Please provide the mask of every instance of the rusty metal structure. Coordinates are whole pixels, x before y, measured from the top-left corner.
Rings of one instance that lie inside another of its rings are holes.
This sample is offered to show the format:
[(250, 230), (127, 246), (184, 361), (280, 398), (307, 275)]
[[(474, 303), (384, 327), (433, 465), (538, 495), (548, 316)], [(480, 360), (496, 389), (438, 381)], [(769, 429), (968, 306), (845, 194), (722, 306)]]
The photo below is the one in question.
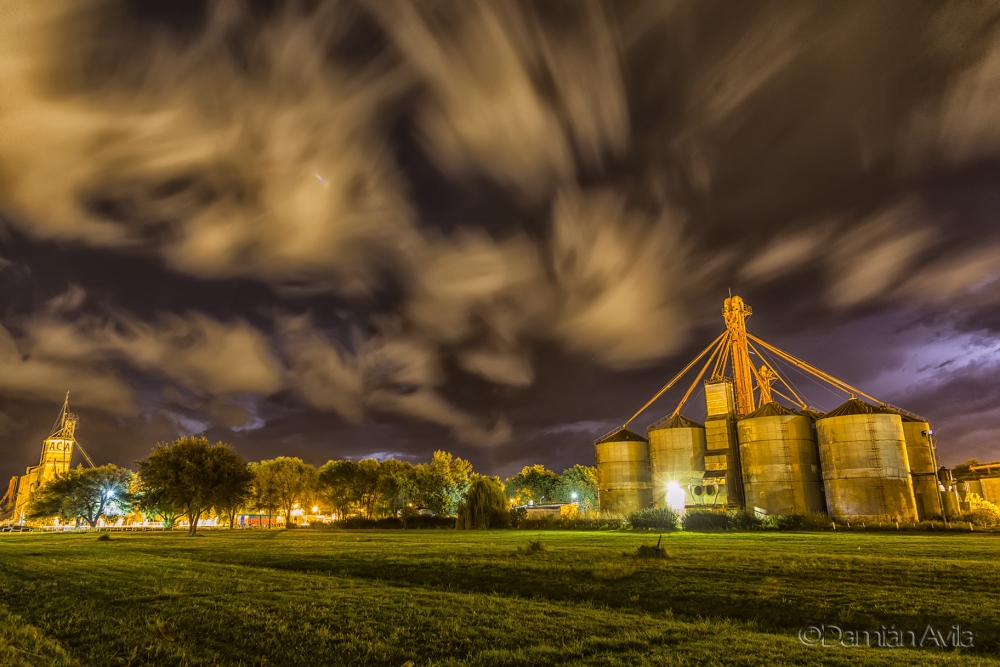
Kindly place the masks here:
[(825, 511), (824, 487), (820, 472), (818, 451), (816, 446), (814, 421), (809, 417), (774, 402), (766, 402), (758, 409), (737, 423), (738, 436), (743, 473), (746, 507), (766, 514), (807, 514)]
[[(666, 507), (667, 486), (673, 481), (685, 492), (685, 504), (693, 504), (706, 502), (703, 479), (705, 474), (706, 442), (706, 430), (704, 426), (679, 414), (666, 417), (649, 426), (647, 430), (653, 502)], [(712, 502), (718, 500), (717, 493), (713, 493)]]
[[(665, 506), (670, 484), (685, 490), (685, 507), (713, 506), (743, 509), (761, 514), (798, 514), (825, 513), (842, 521), (881, 522), (948, 518), (930, 423), (917, 415), (881, 401), (750, 333), (745, 322), (753, 311), (739, 296), (729, 295), (721, 310), (726, 329), (620, 427), (597, 440), (602, 510), (618, 511), (620, 506), (646, 503)], [(780, 365), (818, 380), (844, 395), (847, 402), (826, 414), (808, 405)], [(648, 441), (628, 430), (631, 423), (696, 367), (695, 376), (673, 411), (647, 427)], [(690, 397), (699, 386), (704, 389), (706, 418), (704, 426), (680, 414)], [(623, 439), (636, 444), (615, 448)]]
[(76, 429), (79, 423), (79, 417), (69, 411), (69, 393), (67, 392), (63, 407), (48, 437), (43, 441), (39, 465), (27, 468), (25, 475), (21, 476), (18, 482), (13, 507), (13, 521), (23, 525), (27, 518), (28, 507), (35, 491), (58, 475), (69, 471), (74, 452), (78, 450), (90, 466), (94, 467), (93, 463), (76, 439)]
[(652, 505), (652, 487), (649, 461), (650, 453), (649, 442), (644, 438), (623, 427), (612, 432), (595, 443), (595, 454), (598, 477), (598, 491), (602, 510), (624, 514)]

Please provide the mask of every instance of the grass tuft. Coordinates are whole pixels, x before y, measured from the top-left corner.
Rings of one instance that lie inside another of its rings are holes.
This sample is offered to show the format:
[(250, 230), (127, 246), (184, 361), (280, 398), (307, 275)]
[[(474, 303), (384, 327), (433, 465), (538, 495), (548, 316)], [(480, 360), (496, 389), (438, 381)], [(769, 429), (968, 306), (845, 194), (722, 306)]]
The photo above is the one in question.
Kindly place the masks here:
[(111, 536), (107, 533), (103, 533), (97, 537), (97, 541), (105, 542), (107, 541), (111, 541)]

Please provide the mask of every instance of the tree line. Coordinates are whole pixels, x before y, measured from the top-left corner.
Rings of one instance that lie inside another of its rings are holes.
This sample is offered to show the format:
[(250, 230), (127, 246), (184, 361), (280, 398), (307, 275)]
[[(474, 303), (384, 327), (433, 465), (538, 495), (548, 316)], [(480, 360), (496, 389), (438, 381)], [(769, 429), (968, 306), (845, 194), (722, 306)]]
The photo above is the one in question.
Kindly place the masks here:
[(29, 518), (59, 517), (63, 522), (96, 527), (101, 518), (110, 523), (139, 512), (143, 519), (172, 527), (182, 518), (189, 522), (189, 534), (195, 535), (199, 520), (214, 515), (233, 528), (239, 515), (253, 512), (269, 522), (280, 515), (289, 526), (297, 510), (319, 506), (319, 512), (335, 519), (392, 517), (421, 512), (442, 516), (465, 516), (471, 488), (477, 483), (480, 490), (488, 490), (494, 506), (503, 503), (505, 510), (515, 505), (576, 501), (584, 512), (597, 509), (596, 470), (577, 464), (560, 475), (539, 465), (528, 466), (505, 482), (473, 472), (471, 463), (444, 451), (435, 451), (430, 461), (417, 464), (393, 459), (331, 460), (317, 468), (293, 456), (248, 463), (230, 445), (196, 436), (158, 444), (132, 471), (112, 464), (86, 469), (79, 467), (58, 476), (35, 493), (28, 514)]

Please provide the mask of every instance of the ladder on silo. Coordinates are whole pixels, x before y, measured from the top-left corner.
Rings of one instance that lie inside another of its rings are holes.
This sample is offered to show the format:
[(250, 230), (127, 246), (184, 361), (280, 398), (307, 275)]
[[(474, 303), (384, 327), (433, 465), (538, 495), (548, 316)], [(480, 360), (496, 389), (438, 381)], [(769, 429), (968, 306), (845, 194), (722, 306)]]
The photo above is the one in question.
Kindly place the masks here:
[(875, 473), (874, 478), (878, 494), (879, 511), (880, 521), (884, 518), (888, 520), (887, 506), (884, 483), (884, 470), (882, 465), (878, 442), (877, 431), (873, 414), (869, 414), (866, 416), (869, 435), (869, 441), (871, 452), (872, 466)]
[(783, 465), (785, 473), (785, 481), (790, 497), (793, 508), (797, 508), (795, 490), (793, 482), (792, 465), (787, 425), (787, 421), (781, 420), (781, 433), (782, 449)]

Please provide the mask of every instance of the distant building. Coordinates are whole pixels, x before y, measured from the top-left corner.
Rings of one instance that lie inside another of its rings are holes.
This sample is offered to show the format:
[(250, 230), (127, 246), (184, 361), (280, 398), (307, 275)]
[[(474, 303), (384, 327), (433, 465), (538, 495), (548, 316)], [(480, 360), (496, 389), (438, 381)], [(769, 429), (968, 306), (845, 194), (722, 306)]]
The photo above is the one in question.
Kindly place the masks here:
[(67, 393), (63, 408), (50, 436), (44, 441), (39, 465), (28, 468), (25, 475), (20, 477), (17, 489), (13, 518), (18, 523), (23, 524), (34, 492), (43, 485), (55, 479), (58, 474), (66, 473), (70, 470), (73, 451), (76, 446), (75, 431), (79, 421), (77, 416), (69, 412), (68, 405), (69, 394)]
[(568, 518), (574, 516), (578, 513), (578, 503), (573, 502), (571, 503), (560, 503), (541, 505), (536, 505), (532, 504), (520, 506), (519, 509), (525, 509), (527, 512), (527, 519), (560, 518)]

